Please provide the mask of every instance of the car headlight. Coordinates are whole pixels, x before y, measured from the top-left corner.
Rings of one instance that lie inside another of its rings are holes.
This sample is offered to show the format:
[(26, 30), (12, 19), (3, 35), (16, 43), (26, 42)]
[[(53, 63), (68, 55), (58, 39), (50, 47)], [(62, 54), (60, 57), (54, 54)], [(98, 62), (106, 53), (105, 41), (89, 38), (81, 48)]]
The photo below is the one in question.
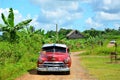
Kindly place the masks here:
[(69, 58), (68, 58), (63, 61), (66, 63), (70, 62), (69, 61)]
[(38, 63), (43, 63), (43, 60), (41, 59), (37, 60), (40, 62)]

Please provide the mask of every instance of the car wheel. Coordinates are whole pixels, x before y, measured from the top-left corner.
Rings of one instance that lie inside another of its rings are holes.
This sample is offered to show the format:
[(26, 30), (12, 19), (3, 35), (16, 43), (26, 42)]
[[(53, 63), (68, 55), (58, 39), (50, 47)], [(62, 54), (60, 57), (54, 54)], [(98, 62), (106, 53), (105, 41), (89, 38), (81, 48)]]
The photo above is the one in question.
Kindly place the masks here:
[(37, 70), (37, 74), (44, 75), (45, 73), (46, 72), (38, 71)]
[(66, 71), (65, 73), (66, 75), (70, 75), (70, 71)]
[(40, 74), (40, 71), (37, 71), (37, 74)]

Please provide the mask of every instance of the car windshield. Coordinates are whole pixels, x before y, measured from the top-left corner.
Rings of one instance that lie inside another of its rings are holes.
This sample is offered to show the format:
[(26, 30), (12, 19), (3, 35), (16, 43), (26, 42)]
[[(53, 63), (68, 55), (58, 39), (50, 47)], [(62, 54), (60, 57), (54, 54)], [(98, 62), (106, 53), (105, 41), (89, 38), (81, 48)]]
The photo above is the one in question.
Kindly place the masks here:
[(59, 52), (66, 53), (66, 48), (53, 46), (49, 46), (51, 47), (44, 47), (43, 50), (47, 52)]

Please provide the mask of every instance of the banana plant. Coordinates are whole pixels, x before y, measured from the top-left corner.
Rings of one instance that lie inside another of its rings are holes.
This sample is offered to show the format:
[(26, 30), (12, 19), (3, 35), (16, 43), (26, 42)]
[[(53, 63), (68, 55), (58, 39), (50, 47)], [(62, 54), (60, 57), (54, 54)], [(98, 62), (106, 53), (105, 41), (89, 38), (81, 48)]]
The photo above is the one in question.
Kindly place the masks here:
[(9, 40), (12, 42), (16, 40), (17, 32), (18, 31), (21, 29), (22, 29), (29, 24), (32, 20), (33, 19), (29, 19), (21, 22), (16, 25), (15, 26), (14, 19), (14, 13), (12, 8), (9, 9), (9, 13), (8, 17), (4, 17), (6, 16), (2, 13), (1, 12), (1, 17), (4, 23), (4, 25), (2, 24), (0, 24), (0, 31), (4, 33), (7, 33), (9, 37)]

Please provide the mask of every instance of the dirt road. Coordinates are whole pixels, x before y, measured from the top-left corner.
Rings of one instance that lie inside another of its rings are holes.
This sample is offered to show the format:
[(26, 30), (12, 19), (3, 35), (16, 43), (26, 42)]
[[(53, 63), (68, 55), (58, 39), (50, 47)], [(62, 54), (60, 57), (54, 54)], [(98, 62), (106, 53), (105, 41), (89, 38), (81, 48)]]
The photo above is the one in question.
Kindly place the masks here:
[(14, 80), (99, 80), (97, 79), (96, 79), (92, 76), (89, 74), (88, 75), (88, 71), (83, 68), (80, 63), (81, 60), (80, 59), (77, 55), (81, 53), (82, 52), (75, 52), (71, 54), (72, 62), (71, 70), (71, 74), (69, 75), (65, 75), (58, 73), (49, 73), (44, 75), (40, 75), (39, 73), (39, 75), (37, 74), (35, 69), (31, 70), (26, 74)]

